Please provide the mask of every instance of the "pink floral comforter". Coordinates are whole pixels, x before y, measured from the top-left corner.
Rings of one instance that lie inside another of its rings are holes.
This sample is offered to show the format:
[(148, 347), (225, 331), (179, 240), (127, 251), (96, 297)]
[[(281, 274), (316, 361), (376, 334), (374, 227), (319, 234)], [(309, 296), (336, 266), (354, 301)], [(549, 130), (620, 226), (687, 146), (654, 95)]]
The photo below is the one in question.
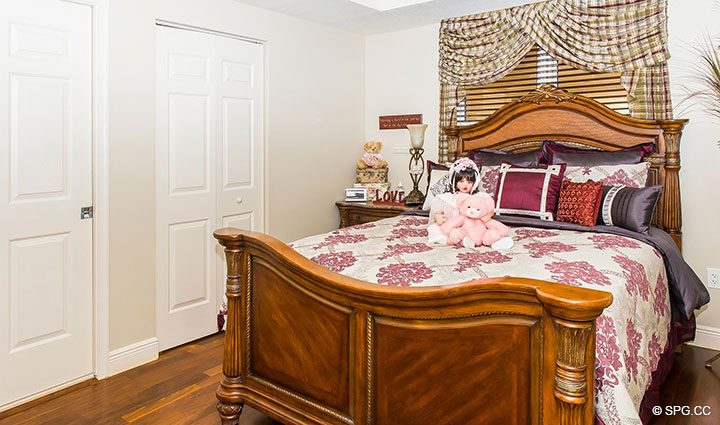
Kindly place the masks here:
[(641, 423), (638, 414), (640, 403), (667, 343), (670, 324), (670, 308), (665, 266), (659, 252), (649, 245), (630, 238), (610, 234), (517, 227), (510, 230), (516, 245), (507, 251), (494, 251), (487, 247), (471, 249), (427, 244), (427, 217), (400, 216), (302, 239), (291, 244), (299, 253), (332, 270), (365, 281), (394, 286), (421, 286), (453, 284), (480, 278), (510, 275), (554, 281), (571, 285), (604, 290), (613, 293), (614, 301), (597, 320), (596, 373), (597, 415), (607, 425)]

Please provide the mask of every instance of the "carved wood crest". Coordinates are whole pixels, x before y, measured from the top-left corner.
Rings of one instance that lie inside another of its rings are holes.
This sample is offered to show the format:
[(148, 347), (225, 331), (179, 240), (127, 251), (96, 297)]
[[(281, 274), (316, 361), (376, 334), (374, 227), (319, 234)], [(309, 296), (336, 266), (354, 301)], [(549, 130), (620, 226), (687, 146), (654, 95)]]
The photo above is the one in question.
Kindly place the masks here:
[(519, 99), (518, 102), (532, 103), (539, 104), (544, 101), (551, 99), (558, 103), (568, 100), (573, 100), (577, 98), (577, 95), (571, 93), (565, 90), (561, 89), (549, 84), (544, 84)]

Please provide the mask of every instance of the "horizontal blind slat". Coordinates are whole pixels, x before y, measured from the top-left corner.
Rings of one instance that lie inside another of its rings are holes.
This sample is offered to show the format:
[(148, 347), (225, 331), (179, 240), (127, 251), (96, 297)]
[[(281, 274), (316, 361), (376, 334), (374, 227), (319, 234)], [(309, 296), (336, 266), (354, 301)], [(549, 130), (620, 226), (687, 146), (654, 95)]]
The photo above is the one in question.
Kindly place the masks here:
[(627, 93), (620, 83), (621, 73), (597, 73), (575, 68), (571, 66), (559, 63), (536, 46), (526, 55), (513, 70), (500, 80), (485, 85), (463, 87), (465, 94), (465, 103), (461, 107), (458, 114), (463, 120), (459, 122), (479, 121), (486, 118), (501, 107), (527, 94), (538, 86), (538, 81), (555, 83), (558, 87), (579, 95), (591, 98), (620, 113), (629, 114), (627, 99)]

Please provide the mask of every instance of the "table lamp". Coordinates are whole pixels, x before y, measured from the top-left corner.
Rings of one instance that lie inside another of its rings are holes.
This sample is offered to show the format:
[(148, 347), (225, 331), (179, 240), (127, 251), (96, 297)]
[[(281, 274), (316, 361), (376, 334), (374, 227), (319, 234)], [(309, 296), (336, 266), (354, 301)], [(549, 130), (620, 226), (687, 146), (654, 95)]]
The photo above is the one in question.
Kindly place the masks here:
[(406, 195), (405, 200), (406, 205), (418, 205), (422, 203), (424, 199), (424, 195), (418, 188), (419, 182), (424, 172), (424, 161), (422, 155), (424, 152), (423, 148), (425, 131), (428, 126), (427, 124), (407, 124), (410, 136), (411, 147), (409, 151), (411, 155), (409, 166), (409, 172), (413, 185), (412, 191)]

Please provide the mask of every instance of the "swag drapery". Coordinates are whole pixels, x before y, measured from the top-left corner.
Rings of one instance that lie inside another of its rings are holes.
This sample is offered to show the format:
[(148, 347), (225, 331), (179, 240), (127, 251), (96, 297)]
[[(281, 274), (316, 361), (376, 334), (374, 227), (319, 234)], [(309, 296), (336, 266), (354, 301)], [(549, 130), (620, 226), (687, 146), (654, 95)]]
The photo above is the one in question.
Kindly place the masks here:
[(441, 128), (454, 124), (456, 110), (463, 86), (488, 84), (507, 75), (536, 44), (561, 63), (593, 72), (620, 72), (622, 84), (628, 92), (628, 103), (631, 116), (650, 119), (670, 119), (672, 114), (667, 67), (669, 55), (667, 47), (667, 0), (552, 0), (500, 10), (448, 19), (441, 21), (439, 39), (439, 72), (441, 87), (439, 160), (443, 162), (452, 159), (454, 147), (450, 146)]

